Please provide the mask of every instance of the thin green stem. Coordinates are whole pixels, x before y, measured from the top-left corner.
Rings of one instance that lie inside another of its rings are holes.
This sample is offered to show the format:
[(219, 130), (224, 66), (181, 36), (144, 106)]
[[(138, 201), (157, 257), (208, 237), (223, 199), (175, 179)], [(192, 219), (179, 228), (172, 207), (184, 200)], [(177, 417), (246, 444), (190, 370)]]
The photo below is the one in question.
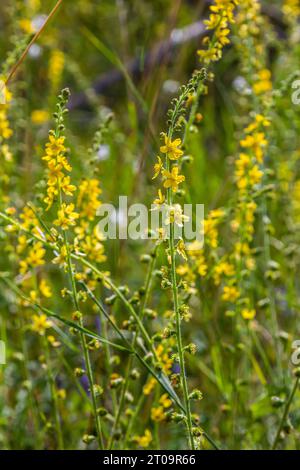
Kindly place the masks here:
[[(97, 411), (97, 401), (95, 393), (93, 373), (89, 354), (86, 337), (81, 331), (80, 336), (85, 362), (87, 374), (89, 382), (93, 408), (94, 417), (96, 426), (97, 436), (98, 442), (100, 449), (104, 449), (103, 435), (101, 423), (99, 415)], [(73, 270), (71, 259), (69, 246), (66, 233), (64, 230), (64, 240), (67, 252), (68, 271), (72, 287), (72, 292), (74, 304), (77, 311), (80, 312), (77, 290)], [(81, 314), (79, 318), (79, 323), (81, 327), (84, 327), (83, 322)]]
[[(188, 433), (190, 449), (195, 449), (194, 440), (192, 430), (192, 423), (191, 410), (188, 389), (185, 364), (181, 327), (181, 316), (179, 308), (178, 289), (177, 283), (176, 266), (175, 236), (174, 234), (175, 228), (174, 222), (171, 222), (170, 227), (169, 247), (171, 263), (171, 278), (173, 298), (173, 302), (176, 325), (176, 331), (177, 347), (179, 359), (181, 383), (183, 394), (186, 413), (186, 424)], [(173, 199), (172, 189), (170, 187), (167, 191), (167, 197), (168, 205), (172, 207)], [(168, 156), (166, 158), (166, 163), (167, 171), (170, 171), (170, 162)], [(173, 131), (169, 130), (169, 138), (172, 138)]]
[[(129, 387), (130, 377), (130, 373), (132, 369), (134, 357), (130, 356), (127, 364), (124, 382), (122, 387), (120, 400), (116, 418), (114, 422), (113, 429), (111, 436), (110, 444), (109, 449), (113, 449), (114, 435), (119, 423), (122, 413), (124, 406), (127, 391)], [(155, 248), (147, 274), (145, 286), (145, 292), (143, 300), (139, 310), (139, 318), (143, 321), (144, 312), (149, 296), (150, 292), (151, 284), (152, 277), (156, 259), (156, 252), (157, 248)], [(137, 332), (135, 332), (131, 347), (134, 351), (138, 336)]]
[(59, 409), (55, 382), (52, 371), (50, 354), (47, 339), (43, 335), (43, 344), (45, 353), (46, 361), (47, 375), (50, 387), (51, 398), (52, 402), (54, 418), (55, 428), (57, 436), (58, 446), (58, 450), (63, 450), (64, 448), (63, 437), (61, 425)]
[(283, 415), (280, 422), (272, 447), (272, 450), (276, 450), (280, 437), (281, 432), (285, 423), (294, 397), (298, 387), (300, 378), (298, 377), (297, 377), (294, 384), (293, 388), (286, 404), (284, 410)]

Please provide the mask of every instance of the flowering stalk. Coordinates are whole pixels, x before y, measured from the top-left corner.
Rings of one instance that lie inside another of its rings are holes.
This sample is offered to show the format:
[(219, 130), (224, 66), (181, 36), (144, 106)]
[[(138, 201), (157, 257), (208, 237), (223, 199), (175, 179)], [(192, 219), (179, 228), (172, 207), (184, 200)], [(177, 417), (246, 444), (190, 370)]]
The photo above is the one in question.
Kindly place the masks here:
[[(173, 140), (174, 132), (181, 128), (187, 97), (197, 89), (203, 78), (202, 72), (195, 74), (187, 86), (182, 87), (180, 97), (174, 100), (174, 108), (169, 112), (170, 120), (170, 124), (168, 134), (164, 134), (165, 145), (160, 148), (161, 153), (166, 155), (164, 168), (160, 158), (154, 168), (155, 172), (155, 178), (161, 173), (164, 181), (163, 186), (166, 190), (166, 198), (168, 211), (169, 233), (168, 247), (169, 253), (169, 259), (171, 274), (171, 283), (176, 330), (177, 351), (180, 368), (180, 380), (184, 399), (185, 413), (185, 418), (188, 435), (189, 445), (191, 449), (195, 449), (195, 444), (193, 434), (193, 427), (188, 388), (181, 327), (181, 317), (176, 270), (176, 251), (183, 253), (185, 248), (178, 249), (184, 245), (183, 241), (180, 241), (175, 248), (175, 221), (180, 227), (184, 223), (185, 217), (179, 204), (174, 205), (173, 194), (178, 190), (178, 185), (184, 181), (185, 177), (179, 174), (179, 166), (173, 163), (183, 156), (183, 151), (180, 149), (181, 139), (177, 139)], [(160, 189), (158, 199), (153, 202), (157, 205), (165, 205), (165, 199)]]
[[(57, 112), (55, 116), (57, 124), (55, 133), (47, 147), (47, 155), (43, 158), (48, 162), (49, 174), (47, 194), (45, 201), (50, 209), (56, 197), (58, 197), (59, 207), (58, 216), (54, 223), (62, 229), (64, 245), (61, 249), (61, 253), (64, 253), (67, 261), (67, 270), (71, 284), (73, 301), (76, 311), (74, 315), (81, 328), (84, 326), (79, 304), (78, 296), (71, 257), (70, 246), (68, 241), (67, 230), (70, 226), (74, 225), (76, 220), (79, 216), (74, 210), (74, 204), (67, 205), (63, 201), (63, 192), (68, 195), (72, 195), (76, 187), (70, 184), (70, 177), (64, 175), (63, 170), (71, 171), (71, 167), (65, 157), (64, 138), (60, 135), (64, 128), (64, 115), (66, 112), (66, 106), (69, 96), (69, 90), (62, 90), (57, 108)], [(80, 337), (89, 383), (98, 442), (100, 449), (104, 448), (102, 429), (100, 417), (97, 411), (97, 402), (92, 368), (86, 338), (84, 334), (80, 331)]]
[[(189, 444), (191, 449), (195, 449), (192, 427), (192, 423), (191, 410), (188, 389), (186, 371), (183, 347), (181, 327), (181, 315), (179, 309), (178, 291), (176, 271), (176, 259), (174, 231), (175, 227), (174, 222), (171, 222), (170, 227), (170, 232), (169, 245), (171, 264), (171, 274), (173, 297), (173, 302), (176, 321), (176, 329), (177, 349), (179, 357), (181, 380), (186, 411), (187, 428), (189, 437)], [(169, 187), (167, 190), (167, 195), (168, 205), (172, 208), (173, 200), (173, 196), (172, 191)], [(167, 157), (166, 167), (168, 172), (170, 164), (169, 160)], [(169, 130), (169, 139), (172, 139), (173, 130)]]

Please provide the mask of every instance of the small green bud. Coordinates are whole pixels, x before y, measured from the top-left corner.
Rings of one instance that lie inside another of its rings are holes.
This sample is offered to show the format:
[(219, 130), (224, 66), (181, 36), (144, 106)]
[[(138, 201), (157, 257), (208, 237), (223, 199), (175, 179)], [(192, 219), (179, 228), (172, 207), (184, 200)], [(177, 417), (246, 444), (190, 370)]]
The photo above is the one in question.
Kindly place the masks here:
[(93, 387), (93, 389), (95, 396), (100, 396), (102, 395), (104, 391), (102, 387), (100, 385), (96, 384)]
[(194, 427), (193, 426), (192, 431), (193, 436), (197, 437), (201, 437), (203, 433), (202, 429), (198, 427)]
[(136, 380), (140, 378), (140, 373), (137, 369), (133, 369), (130, 373), (130, 377), (132, 380)]
[(297, 368), (293, 370), (293, 373), (296, 378), (300, 378), (300, 367), (297, 367)]
[(118, 297), (115, 294), (111, 295), (111, 296), (104, 299), (104, 303), (109, 306), (113, 305), (117, 298)]
[(279, 408), (283, 406), (285, 402), (286, 401), (281, 398), (276, 396), (272, 396), (271, 399), (271, 403), (273, 408)]
[(107, 416), (108, 412), (105, 408), (101, 407), (97, 409), (97, 412), (100, 417), (104, 417)]
[(201, 400), (203, 399), (203, 395), (201, 391), (196, 389), (194, 390), (190, 393), (189, 398), (191, 400)]
[(141, 263), (147, 264), (150, 263), (151, 259), (151, 256), (147, 254), (142, 254), (144, 255), (141, 255), (140, 259)]
[(75, 368), (74, 373), (76, 377), (81, 377), (85, 374), (85, 370), (81, 368)]
[(95, 440), (95, 436), (93, 435), (84, 434), (83, 438), (82, 436), (82, 440), (85, 444), (89, 444)]
[(177, 423), (182, 422), (185, 418), (186, 417), (182, 414), (174, 412), (175, 413), (172, 413), (171, 417), (173, 421)]

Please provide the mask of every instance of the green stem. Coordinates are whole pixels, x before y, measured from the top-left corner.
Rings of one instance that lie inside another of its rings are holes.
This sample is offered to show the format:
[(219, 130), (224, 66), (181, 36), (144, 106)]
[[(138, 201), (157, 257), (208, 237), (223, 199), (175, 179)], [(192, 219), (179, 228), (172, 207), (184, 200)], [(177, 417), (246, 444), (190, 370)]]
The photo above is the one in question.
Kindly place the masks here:
[[(130, 418), (126, 431), (124, 441), (124, 446), (123, 444), (124, 450), (126, 450), (130, 434), (131, 434), (133, 426), (137, 417), (138, 417), (141, 411), (143, 403), (144, 403), (145, 395), (142, 393), (140, 396), (140, 397), (136, 406), (133, 414)], [(147, 375), (147, 381), (148, 379), (149, 375), (148, 377)]]
[(290, 395), (288, 400), (285, 406), (284, 412), (278, 429), (272, 446), (272, 450), (276, 450), (280, 437), (281, 432), (286, 421), (290, 408), (292, 402), (295, 394), (298, 387), (300, 378), (298, 377), (297, 377)]
[[(96, 426), (97, 436), (98, 442), (100, 449), (104, 449), (104, 446), (102, 428), (100, 418), (97, 411), (97, 401), (94, 388), (94, 381), (92, 368), (86, 338), (84, 334), (80, 331), (80, 338), (85, 361), (86, 366), (86, 370), (89, 382), (93, 408), (94, 417)], [(68, 270), (72, 287), (72, 292), (74, 304), (77, 311), (80, 312), (77, 290), (73, 272), (73, 268), (71, 260), (70, 251), (66, 233), (64, 230), (64, 240), (67, 252)], [(85, 327), (84, 326), (81, 314), (80, 316), (79, 323), (81, 327)]]
[(47, 372), (48, 379), (50, 387), (51, 397), (53, 407), (55, 427), (57, 435), (58, 445), (58, 450), (63, 450), (64, 448), (63, 438), (59, 411), (55, 381), (52, 372), (50, 354), (47, 339), (43, 335), (43, 344), (45, 352)]
[[(273, 337), (274, 339), (276, 354), (276, 361), (278, 373), (280, 378), (284, 377), (283, 376), (281, 356), (281, 348), (280, 339), (278, 334), (279, 330), (279, 326), (276, 306), (275, 299), (275, 291), (273, 286), (267, 280), (267, 288), (269, 296), (270, 302), (271, 321)], [(264, 219), (263, 222), (263, 232), (264, 242), (265, 262), (267, 267), (271, 259), (270, 240), (270, 236), (265, 226)], [(267, 218), (267, 206), (266, 199), (265, 196), (262, 203), (263, 209), (263, 216)]]
[(181, 318), (179, 309), (178, 292), (176, 270), (175, 250), (174, 241), (174, 224), (172, 223), (171, 225), (169, 246), (170, 250), (171, 262), (171, 274), (173, 297), (174, 308), (176, 323), (176, 330), (177, 346), (179, 358), (181, 381), (183, 392), (185, 406), (186, 412), (186, 420), (187, 428), (189, 436), (189, 442), (191, 449), (195, 449), (193, 436), (192, 431), (192, 423), (191, 412), (188, 389), (186, 374), (184, 355), (182, 340), (181, 325)]
[[(121, 396), (117, 413), (116, 418), (114, 422), (110, 443), (109, 449), (112, 449), (114, 440), (114, 433), (118, 426), (124, 406), (126, 394), (129, 386), (130, 377), (130, 373), (132, 369), (134, 357), (130, 356), (127, 364), (124, 383), (123, 384), (121, 392)], [(145, 294), (141, 305), (139, 311), (139, 318), (143, 321), (144, 311), (145, 307), (146, 307), (150, 292), (153, 270), (155, 265), (156, 257), (156, 252), (157, 248), (155, 248), (148, 271), (145, 286)], [(131, 347), (134, 351), (138, 336), (137, 332), (135, 332)]]
[[(176, 254), (175, 249), (174, 228), (175, 230), (174, 222), (171, 222), (170, 227), (170, 231), (169, 246), (171, 262), (171, 277), (174, 309), (176, 325), (176, 331), (177, 347), (179, 358), (180, 371), (182, 391), (183, 391), (184, 402), (186, 413), (186, 423), (189, 439), (190, 448), (194, 450), (195, 447), (192, 430), (192, 424), (191, 409), (190, 405), (187, 381), (183, 345), (182, 341), (181, 322), (181, 317), (179, 307), (178, 291), (176, 269)], [(168, 205), (172, 207), (173, 199), (172, 190), (170, 187), (167, 191), (167, 197)], [(166, 162), (167, 171), (170, 171), (170, 162), (167, 155)], [(169, 133), (169, 138), (172, 138), (172, 130)]]

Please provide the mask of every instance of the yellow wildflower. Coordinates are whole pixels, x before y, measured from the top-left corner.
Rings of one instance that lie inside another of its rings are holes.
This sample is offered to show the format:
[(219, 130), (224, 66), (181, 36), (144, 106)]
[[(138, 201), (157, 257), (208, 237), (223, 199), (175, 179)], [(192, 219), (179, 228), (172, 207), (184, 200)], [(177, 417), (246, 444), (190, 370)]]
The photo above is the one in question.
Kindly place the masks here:
[(165, 170), (164, 169), (162, 173), (165, 180), (163, 186), (168, 189), (168, 188), (172, 188), (172, 192), (176, 192), (178, 188), (178, 185), (184, 181), (185, 181), (185, 176), (183, 175), (179, 175), (179, 167), (177, 166), (173, 166), (171, 172)]
[(223, 290), (222, 299), (222, 300), (227, 301), (234, 302), (239, 298), (240, 294), (238, 290), (235, 286), (224, 286)]
[(52, 296), (52, 292), (50, 287), (48, 283), (44, 280), (46, 279), (42, 279), (39, 285), (39, 288), (41, 293), (44, 297), (49, 298)]
[(49, 160), (49, 157), (56, 157), (60, 154), (63, 154), (66, 150), (65, 146), (64, 145), (65, 137), (60, 137), (56, 138), (55, 136), (50, 134), (49, 137), (49, 141), (46, 145), (46, 152), (47, 156), (43, 158), (46, 160)]
[(168, 158), (171, 160), (176, 160), (179, 158), (183, 155), (183, 151), (179, 148), (181, 146), (182, 142), (180, 138), (178, 138), (173, 141), (165, 134), (164, 133), (164, 137), (165, 145), (160, 147), (161, 154), (162, 153), (167, 154)]
[(37, 110), (32, 111), (31, 116), (31, 120), (33, 124), (39, 125), (43, 124), (48, 121), (50, 116), (49, 115), (48, 111), (44, 110), (37, 109)]
[(156, 384), (156, 381), (152, 376), (144, 386), (143, 389), (143, 394), (147, 396), (152, 392)]
[(45, 264), (45, 262), (44, 257), (46, 252), (41, 242), (36, 242), (32, 247), (30, 250), (28, 255), (25, 260), (21, 260), (20, 263), (20, 271), (21, 275), (26, 273), (28, 269), (37, 267)]
[(79, 217), (78, 213), (74, 211), (75, 207), (73, 203), (70, 204), (62, 203), (61, 207), (58, 211), (57, 215), (57, 219), (54, 222), (54, 224), (62, 228), (62, 230), (66, 230), (71, 226), (75, 225), (75, 220)]
[(156, 179), (159, 175), (160, 174), (163, 167), (163, 164), (161, 159), (160, 156), (157, 156), (157, 160), (158, 160), (156, 164), (155, 162), (154, 169), (154, 175), (152, 179)]
[(163, 204), (164, 204), (165, 200), (165, 196), (163, 195), (161, 190), (159, 188), (158, 192), (158, 196), (153, 202), (154, 205), (159, 206)]
[(243, 309), (241, 313), (242, 317), (246, 320), (252, 320), (254, 319), (256, 315), (256, 311), (253, 309)]
[(159, 422), (164, 420), (165, 418), (165, 414), (163, 406), (158, 406), (160, 407), (155, 407), (151, 408), (151, 419), (156, 422)]
[(149, 429), (146, 429), (144, 435), (142, 436), (134, 436), (133, 439), (139, 446), (145, 448), (149, 447), (150, 444), (152, 440), (152, 435)]
[(271, 72), (266, 69), (262, 69), (264, 70), (259, 71), (258, 75), (257, 80), (253, 85), (253, 90), (256, 95), (261, 95), (259, 94), (265, 93), (271, 90), (272, 90)]
[(45, 334), (47, 328), (48, 330), (52, 325), (51, 320), (50, 322), (45, 314), (40, 314), (42, 315), (33, 315), (32, 319), (32, 323), (31, 330), (35, 332), (42, 336)]
[(184, 258), (186, 261), (187, 259), (187, 257), (185, 244), (183, 240), (179, 240), (179, 241), (176, 246), (176, 250), (178, 254)]
[(164, 393), (166, 394), (164, 394), (160, 397), (159, 402), (163, 407), (164, 408), (168, 408), (172, 406), (172, 402), (169, 397), (168, 394)]
[(65, 400), (66, 398), (66, 390), (64, 389), (61, 389), (57, 390), (57, 397), (62, 400)]
[(64, 176), (59, 182), (60, 187), (63, 192), (67, 195), (72, 196), (73, 192), (76, 190), (76, 186), (71, 184), (70, 185), (71, 178), (70, 180), (70, 176)]

